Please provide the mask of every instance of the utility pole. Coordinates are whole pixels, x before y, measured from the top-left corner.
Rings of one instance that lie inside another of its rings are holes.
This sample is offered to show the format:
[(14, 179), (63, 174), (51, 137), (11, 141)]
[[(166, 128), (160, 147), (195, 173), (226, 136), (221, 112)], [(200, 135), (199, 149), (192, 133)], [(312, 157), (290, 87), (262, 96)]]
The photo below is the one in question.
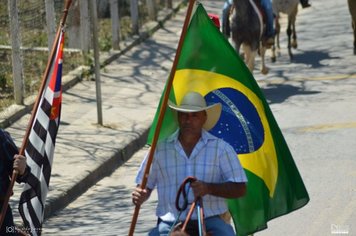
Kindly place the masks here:
[(99, 49), (98, 36), (98, 30), (97, 23), (98, 19), (97, 14), (97, 9), (96, 0), (92, 0), (90, 5), (89, 3), (91, 17), (93, 22), (92, 27), (93, 51), (94, 49), (94, 60), (95, 68), (94, 66), (95, 74), (96, 91), (97, 107), (97, 112), (98, 124), (103, 126), (102, 109), (101, 88), (100, 71)]

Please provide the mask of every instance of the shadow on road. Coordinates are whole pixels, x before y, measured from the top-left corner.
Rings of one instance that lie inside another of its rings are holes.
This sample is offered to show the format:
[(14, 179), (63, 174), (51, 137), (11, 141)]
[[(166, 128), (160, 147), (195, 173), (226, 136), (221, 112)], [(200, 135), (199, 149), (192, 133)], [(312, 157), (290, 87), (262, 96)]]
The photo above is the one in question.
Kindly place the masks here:
[(306, 91), (303, 87), (290, 85), (288, 84), (270, 84), (266, 86), (268, 87), (263, 88), (262, 90), (269, 104), (277, 103), (281, 103), (288, 99), (289, 97), (299, 95), (310, 95), (320, 93), (320, 91)]
[(299, 50), (299, 52), (298, 54), (294, 54), (293, 60), (292, 60), (294, 63), (310, 65), (313, 68), (318, 68), (326, 66), (329, 66), (321, 63), (323, 60), (327, 60), (340, 59), (340, 57), (331, 57), (328, 52), (318, 51), (305, 51)]

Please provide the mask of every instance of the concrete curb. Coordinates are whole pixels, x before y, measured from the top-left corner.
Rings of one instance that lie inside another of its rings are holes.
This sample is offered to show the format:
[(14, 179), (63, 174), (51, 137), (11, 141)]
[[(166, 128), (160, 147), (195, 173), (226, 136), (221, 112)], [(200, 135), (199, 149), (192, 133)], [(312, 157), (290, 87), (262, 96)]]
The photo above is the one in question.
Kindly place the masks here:
[(119, 167), (132, 157), (132, 155), (140, 149), (146, 144), (149, 128), (149, 127), (145, 130), (141, 130), (135, 139), (128, 142), (123, 149), (117, 149), (117, 152), (103, 163), (100, 163), (96, 166), (89, 172), (80, 179), (78, 181), (74, 181), (72, 187), (65, 192), (63, 192), (59, 195), (51, 198), (52, 199), (47, 199), (45, 209), (44, 218), (46, 219), (52, 216), (55, 212), (60, 210), (64, 208), (73, 201), (85, 192), (100, 180), (106, 176), (108, 176), (111, 174)]

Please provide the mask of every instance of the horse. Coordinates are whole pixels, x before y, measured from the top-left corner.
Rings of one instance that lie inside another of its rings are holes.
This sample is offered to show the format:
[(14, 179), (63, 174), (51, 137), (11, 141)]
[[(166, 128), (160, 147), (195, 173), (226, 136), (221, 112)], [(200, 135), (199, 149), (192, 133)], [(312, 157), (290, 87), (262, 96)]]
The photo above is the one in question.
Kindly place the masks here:
[(288, 18), (287, 28), (288, 44), (288, 53), (291, 61), (293, 58), (293, 56), (291, 48), (292, 48), (296, 49), (298, 45), (297, 42), (296, 27), (295, 29), (296, 18), (298, 11), (298, 6), (299, 0), (272, 0), (272, 3), (273, 11), (275, 15), (275, 36), (276, 40), (275, 41), (275, 45), (272, 46), (272, 62), (276, 62), (276, 46), (280, 51), (280, 43), (279, 39), (281, 27), (279, 22), (280, 14), (281, 13), (287, 14)]
[(241, 45), (243, 48), (245, 62), (252, 74), (254, 68), (255, 58), (259, 50), (261, 58), (261, 74), (267, 74), (269, 70), (265, 64), (265, 55), (266, 47), (262, 43), (261, 39), (264, 32), (264, 28), (263, 19), (261, 14), (258, 8), (253, 0), (234, 0), (232, 6), (234, 10), (231, 16), (230, 24), (232, 40), (233, 41), (235, 49), (238, 55), (240, 50)]
[(354, 47), (353, 53), (354, 51), (354, 55), (356, 55), (356, 1), (354, 0), (348, 0), (348, 5), (351, 16), (352, 25), (354, 37), (353, 45)]

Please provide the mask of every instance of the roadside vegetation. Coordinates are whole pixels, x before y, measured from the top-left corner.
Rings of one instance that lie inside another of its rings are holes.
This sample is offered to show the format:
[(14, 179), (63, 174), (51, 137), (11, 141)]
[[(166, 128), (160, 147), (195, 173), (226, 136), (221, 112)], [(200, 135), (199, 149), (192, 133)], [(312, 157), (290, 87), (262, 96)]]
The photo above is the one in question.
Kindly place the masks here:
[[(46, 22), (43, 10), (38, 11), (38, 6), (44, 1), (36, 0), (30, 0), (25, 2), (19, 1), (18, 5), (20, 17), (26, 15), (26, 20), (20, 22), (21, 42), (21, 46), (27, 49), (21, 51), (23, 68), (24, 90), (25, 97), (36, 94), (41, 84), (41, 80), (47, 64), (49, 53), (46, 49), (47, 45), (47, 33), (45, 29)], [(0, 7), (0, 113), (9, 106), (14, 103), (12, 69), (12, 60), (8, 11), (7, 4), (3, 3)], [(99, 48), (103, 52), (112, 50), (111, 41), (111, 23), (110, 14), (107, 7), (103, 9), (98, 6), (98, 12), (99, 20), (98, 24), (99, 32)], [(76, 68), (81, 65), (85, 65), (90, 66), (93, 62), (92, 53), (84, 55), (79, 51), (67, 51), (65, 46), (63, 69), (63, 75)], [(131, 21), (128, 0), (119, 1), (120, 17), (120, 40), (122, 41), (131, 36)], [(144, 1), (140, 1), (139, 9), (141, 25), (148, 21), (146, 9), (144, 6)], [(55, 8), (63, 9), (63, 1), (61, 0), (56, 3), (60, 5)], [(61, 18), (59, 14), (56, 18)], [(42, 48), (42, 50), (37, 50), (37, 48)]]

